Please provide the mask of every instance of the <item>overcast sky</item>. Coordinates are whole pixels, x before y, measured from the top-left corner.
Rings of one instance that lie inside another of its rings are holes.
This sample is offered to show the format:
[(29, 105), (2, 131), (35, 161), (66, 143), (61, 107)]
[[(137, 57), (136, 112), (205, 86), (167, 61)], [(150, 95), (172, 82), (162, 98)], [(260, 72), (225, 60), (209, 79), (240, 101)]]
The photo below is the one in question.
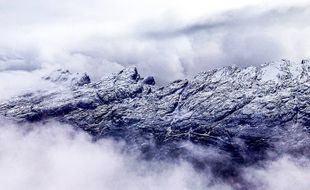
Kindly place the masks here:
[(77, 0), (30, 0), (26, 1), (12, 0), (0, 0), (0, 71), (15, 70), (31, 71), (44, 68), (53, 69), (62, 67), (77, 72), (88, 72), (93, 78), (97, 79), (112, 72), (116, 72), (125, 66), (136, 65), (143, 75), (154, 75), (161, 84), (175, 79), (191, 77), (201, 71), (233, 64), (241, 66), (257, 65), (283, 58), (298, 60), (310, 57), (310, 24), (309, 5), (306, 0), (277, 0), (273, 1), (261, 0), (216, 0), (169, 0), (144, 0), (91, 0), (87, 1)]

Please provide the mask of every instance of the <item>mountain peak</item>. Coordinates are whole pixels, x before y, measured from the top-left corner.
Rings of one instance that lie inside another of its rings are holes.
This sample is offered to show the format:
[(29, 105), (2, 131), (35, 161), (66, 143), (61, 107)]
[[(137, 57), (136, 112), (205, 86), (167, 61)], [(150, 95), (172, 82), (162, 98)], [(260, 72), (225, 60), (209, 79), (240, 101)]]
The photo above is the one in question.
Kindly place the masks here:
[(120, 71), (117, 76), (119, 78), (117, 79), (124, 80), (131, 80), (138, 81), (140, 78), (140, 76), (136, 67), (132, 66), (131, 67), (127, 67)]
[(48, 76), (42, 78), (45, 80), (55, 83), (72, 86), (82, 86), (91, 83), (91, 79), (90, 78), (86, 73), (82, 74), (76, 73), (72, 73), (68, 70), (60, 69), (58, 69), (49, 74)]

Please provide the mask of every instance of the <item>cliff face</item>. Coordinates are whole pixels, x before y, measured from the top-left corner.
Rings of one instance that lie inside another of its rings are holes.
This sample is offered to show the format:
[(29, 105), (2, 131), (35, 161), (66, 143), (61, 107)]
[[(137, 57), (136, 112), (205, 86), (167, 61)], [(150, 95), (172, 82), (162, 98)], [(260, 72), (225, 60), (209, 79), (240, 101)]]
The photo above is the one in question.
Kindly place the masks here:
[(181, 80), (175, 81), (164, 87), (158, 88), (153, 77), (141, 78), (136, 68), (127, 68), (116, 74), (97, 82), (91, 82), (87, 75), (72, 74), (68, 71), (59, 70), (41, 80), (47, 80), (60, 86), (59, 88), (30, 93), (15, 98), (0, 104), (0, 115), (22, 122), (36, 122), (51, 119), (55, 119), (61, 122), (68, 123), (93, 135), (95, 139), (106, 137), (124, 140), (133, 146), (144, 151), (150, 157), (165, 157), (169, 155), (182, 155), (183, 142), (189, 142), (208, 147), (213, 147), (230, 155), (233, 162), (240, 164), (254, 163), (265, 158), (268, 152), (279, 154), (287, 153), (297, 155), (310, 156), (309, 132), (310, 122), (310, 61), (304, 61), (297, 63), (284, 60), (255, 67), (242, 68), (234, 67), (227, 67), (200, 73), (191, 80)]

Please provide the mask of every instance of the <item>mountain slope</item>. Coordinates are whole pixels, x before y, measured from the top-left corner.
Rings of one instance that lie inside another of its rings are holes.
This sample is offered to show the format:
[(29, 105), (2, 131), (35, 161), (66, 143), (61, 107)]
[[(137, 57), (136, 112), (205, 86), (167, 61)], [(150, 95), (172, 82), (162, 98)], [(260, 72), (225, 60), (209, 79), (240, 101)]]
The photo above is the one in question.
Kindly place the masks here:
[[(158, 88), (153, 77), (142, 78), (138, 73), (136, 68), (127, 68), (118, 73), (97, 82), (91, 82), (87, 75), (72, 74), (68, 71), (59, 70), (41, 80), (47, 80), (57, 84), (59, 88), (30, 93), (0, 104), (0, 115), (10, 118), (19, 122), (36, 122), (51, 119), (55, 119), (61, 122), (68, 123), (93, 135), (95, 139), (107, 137), (124, 140), (133, 147), (145, 153), (146, 158), (165, 158), (173, 156), (182, 156), (194, 161), (198, 166), (202, 164), (212, 162), (220, 174), (229, 173), (235, 175), (235, 168), (230, 163), (245, 165), (256, 163), (269, 157), (271, 152), (275, 155), (288, 154), (310, 156), (309, 132), (310, 122), (310, 61), (303, 61), (299, 63), (294, 63), (287, 60), (283, 60), (256, 67), (240, 68), (232, 66), (200, 73), (191, 80), (181, 80), (175, 81), (164, 87)], [(183, 148), (185, 142), (189, 142), (206, 147), (218, 149), (221, 153), (229, 155), (229, 162), (224, 164), (225, 157), (210, 160), (198, 158), (193, 155), (187, 154)]]

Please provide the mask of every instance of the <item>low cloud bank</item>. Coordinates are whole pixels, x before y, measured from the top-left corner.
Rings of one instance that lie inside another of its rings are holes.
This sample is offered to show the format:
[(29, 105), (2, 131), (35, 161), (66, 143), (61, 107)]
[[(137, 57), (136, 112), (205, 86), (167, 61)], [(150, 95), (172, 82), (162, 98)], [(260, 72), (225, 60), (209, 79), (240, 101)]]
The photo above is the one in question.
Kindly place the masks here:
[[(50, 122), (46, 124), (26, 125), (21, 125), (6, 121), (2, 118), (0, 130), (0, 182), (2, 187), (7, 190), (28, 189), (36, 190), (37, 189), (56, 189), (60, 190), (71, 189), (81, 189), (97, 190), (101, 189), (112, 190), (129, 189), (168, 190), (174, 189), (187, 190), (199, 189), (222, 190), (231, 190), (237, 188), (236, 184), (229, 185), (224, 183), (219, 179), (214, 178), (211, 174), (198, 172), (186, 161), (179, 161), (174, 163), (158, 162), (151, 162), (140, 160), (138, 154), (130, 154), (123, 151), (126, 144), (106, 139), (95, 142), (85, 133), (76, 131), (70, 126), (54, 122)], [(268, 162), (264, 167), (257, 168), (253, 167), (244, 169), (244, 177), (252, 184), (251, 189), (258, 189), (271, 190), (275, 189), (288, 190), (292, 189), (305, 190), (309, 187), (310, 163), (308, 159), (294, 159), (286, 156), (277, 160)]]
[(265, 168), (253, 169), (246, 169), (244, 174), (249, 181), (255, 184), (257, 189), (268, 190), (276, 190), (274, 189), (283, 190), (288, 190), (292, 189), (301, 190), (307, 190), (310, 186), (310, 180), (309, 182), (310, 174), (310, 164), (309, 159), (303, 158), (296, 159), (288, 156), (285, 156), (277, 160), (270, 162), (266, 164)]
[(124, 189), (130, 190), (147, 189), (178, 189), (182, 190), (197, 189), (203, 189), (208, 181), (207, 177), (196, 173), (190, 165), (184, 162), (173, 165), (169, 165), (164, 163), (154, 163), (150, 164), (139, 160), (134, 155), (130, 155), (122, 152), (123, 144), (115, 142), (111, 140), (102, 140), (95, 143), (91, 141), (89, 136), (81, 132), (75, 131), (69, 126), (52, 123), (47, 125), (29, 126), (22, 126), (2, 121), (0, 129), (0, 181), (2, 188), (7, 190), (20, 189), (30, 189), (34, 190), (38, 189), (56, 189), (60, 190), (71, 189), (85, 189), (94, 190), (105, 189), (109, 190)]

